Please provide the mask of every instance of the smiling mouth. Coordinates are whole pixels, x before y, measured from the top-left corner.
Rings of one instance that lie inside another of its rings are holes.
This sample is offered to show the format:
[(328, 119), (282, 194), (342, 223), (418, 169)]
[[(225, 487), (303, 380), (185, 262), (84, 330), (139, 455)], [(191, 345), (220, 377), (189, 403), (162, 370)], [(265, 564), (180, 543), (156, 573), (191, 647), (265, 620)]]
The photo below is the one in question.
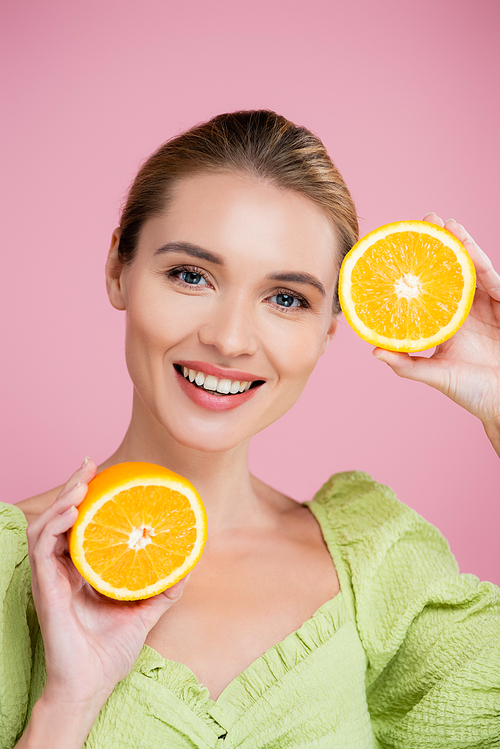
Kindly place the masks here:
[(246, 381), (232, 380), (225, 378), (218, 378), (198, 370), (189, 369), (178, 364), (173, 364), (175, 370), (187, 380), (196, 387), (217, 396), (229, 396), (239, 394), (264, 384), (265, 380)]

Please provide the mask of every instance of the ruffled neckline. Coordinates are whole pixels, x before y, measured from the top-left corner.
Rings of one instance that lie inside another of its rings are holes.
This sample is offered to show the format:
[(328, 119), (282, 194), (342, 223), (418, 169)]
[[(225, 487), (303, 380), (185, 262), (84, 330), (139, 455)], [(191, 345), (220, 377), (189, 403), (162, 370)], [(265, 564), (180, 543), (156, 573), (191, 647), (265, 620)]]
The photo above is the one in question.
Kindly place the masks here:
[(351, 592), (350, 581), (330, 526), (321, 506), (321, 499), (319, 491), (312, 501), (303, 503), (316, 517), (339, 577), (340, 589), (336, 596), (323, 604), (296, 630), (267, 650), (232, 681), (227, 686), (215, 701), (211, 699), (207, 688), (201, 684), (194, 673), (184, 664), (163, 658), (156, 650), (144, 644), (133, 670), (159, 682), (207, 723), (227, 727), (254, 708), (260, 700), (265, 699), (266, 692), (286, 680), (287, 675), (299, 667), (308, 657), (330, 641), (343, 625), (354, 620), (350, 606)]
[(336, 596), (323, 604), (301, 627), (267, 650), (232, 681), (228, 685), (215, 701), (211, 699), (207, 688), (200, 683), (194, 673), (186, 665), (162, 657), (156, 650), (144, 644), (133, 670), (160, 683), (209, 725), (215, 723), (228, 727), (254, 707), (265, 695), (268, 690), (279, 685), (283, 680), (312, 654), (328, 642), (345, 623), (351, 621), (340, 590)]

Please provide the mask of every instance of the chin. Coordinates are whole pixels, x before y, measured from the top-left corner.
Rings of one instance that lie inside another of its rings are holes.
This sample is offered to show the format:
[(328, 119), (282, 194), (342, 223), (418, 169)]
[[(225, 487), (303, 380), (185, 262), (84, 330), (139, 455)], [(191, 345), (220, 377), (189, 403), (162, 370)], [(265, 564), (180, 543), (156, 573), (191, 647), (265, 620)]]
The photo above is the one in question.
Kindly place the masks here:
[(228, 428), (221, 428), (220, 424), (209, 425), (205, 424), (201, 427), (199, 425), (194, 425), (190, 428), (188, 423), (184, 423), (181, 428), (176, 429), (171, 427), (166, 429), (173, 440), (184, 447), (201, 452), (214, 454), (228, 452), (234, 449), (247, 440), (258, 430), (249, 434), (244, 434), (239, 430), (232, 430)]
[[(295, 404), (303, 389), (296, 386), (284, 392), (268, 394), (258, 388), (236, 397), (245, 402), (229, 410), (213, 410), (209, 408), (203, 408), (187, 399), (182, 393), (178, 395), (163, 391), (160, 397), (154, 395), (152, 388), (144, 399), (136, 385), (138, 401), (149, 414), (160, 427), (169, 440), (185, 448), (208, 454), (219, 454), (232, 451), (279, 419)], [(157, 438), (162, 440), (161, 434), (157, 433)]]

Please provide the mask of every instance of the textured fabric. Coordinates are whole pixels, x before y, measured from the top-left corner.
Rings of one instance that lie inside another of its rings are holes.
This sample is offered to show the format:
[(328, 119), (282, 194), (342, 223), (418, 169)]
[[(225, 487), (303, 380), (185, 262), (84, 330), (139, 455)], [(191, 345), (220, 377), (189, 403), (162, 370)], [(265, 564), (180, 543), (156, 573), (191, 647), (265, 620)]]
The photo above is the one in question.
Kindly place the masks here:
[[(166, 660), (145, 644), (131, 673), (118, 684), (101, 711), (85, 745), (89, 749), (226, 748), (257, 749), (366, 749), (384, 747), (407, 749), (481, 747), (500, 747), (500, 589), (471, 575), (459, 575), (455, 560), (440, 532), (397, 499), (392, 492), (363, 473), (351, 472), (333, 475), (308, 505), (320, 524), (339, 577), (341, 591), (292, 634), (266, 652), (232, 682), (214, 702), (186, 665)], [(11, 749), (20, 737), (46, 681), (43, 644), (32, 602), (24, 516), (17, 507), (0, 503), (0, 749)]]

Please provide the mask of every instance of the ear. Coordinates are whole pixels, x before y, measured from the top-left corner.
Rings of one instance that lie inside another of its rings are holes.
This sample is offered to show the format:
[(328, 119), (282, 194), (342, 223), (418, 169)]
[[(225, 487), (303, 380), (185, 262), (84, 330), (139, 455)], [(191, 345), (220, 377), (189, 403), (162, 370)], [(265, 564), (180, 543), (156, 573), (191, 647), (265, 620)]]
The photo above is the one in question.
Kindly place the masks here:
[(330, 324), (326, 334), (325, 340), (320, 354), (322, 356), (326, 351), (330, 342), (334, 336), (336, 332), (338, 324), (338, 316), (332, 313)]
[(120, 236), (120, 230), (118, 227), (113, 233), (110, 248), (107, 259), (105, 271), (106, 279), (106, 287), (109, 299), (113, 307), (119, 310), (126, 310), (126, 302), (123, 281), (123, 272), (125, 267), (118, 257), (118, 251)]

